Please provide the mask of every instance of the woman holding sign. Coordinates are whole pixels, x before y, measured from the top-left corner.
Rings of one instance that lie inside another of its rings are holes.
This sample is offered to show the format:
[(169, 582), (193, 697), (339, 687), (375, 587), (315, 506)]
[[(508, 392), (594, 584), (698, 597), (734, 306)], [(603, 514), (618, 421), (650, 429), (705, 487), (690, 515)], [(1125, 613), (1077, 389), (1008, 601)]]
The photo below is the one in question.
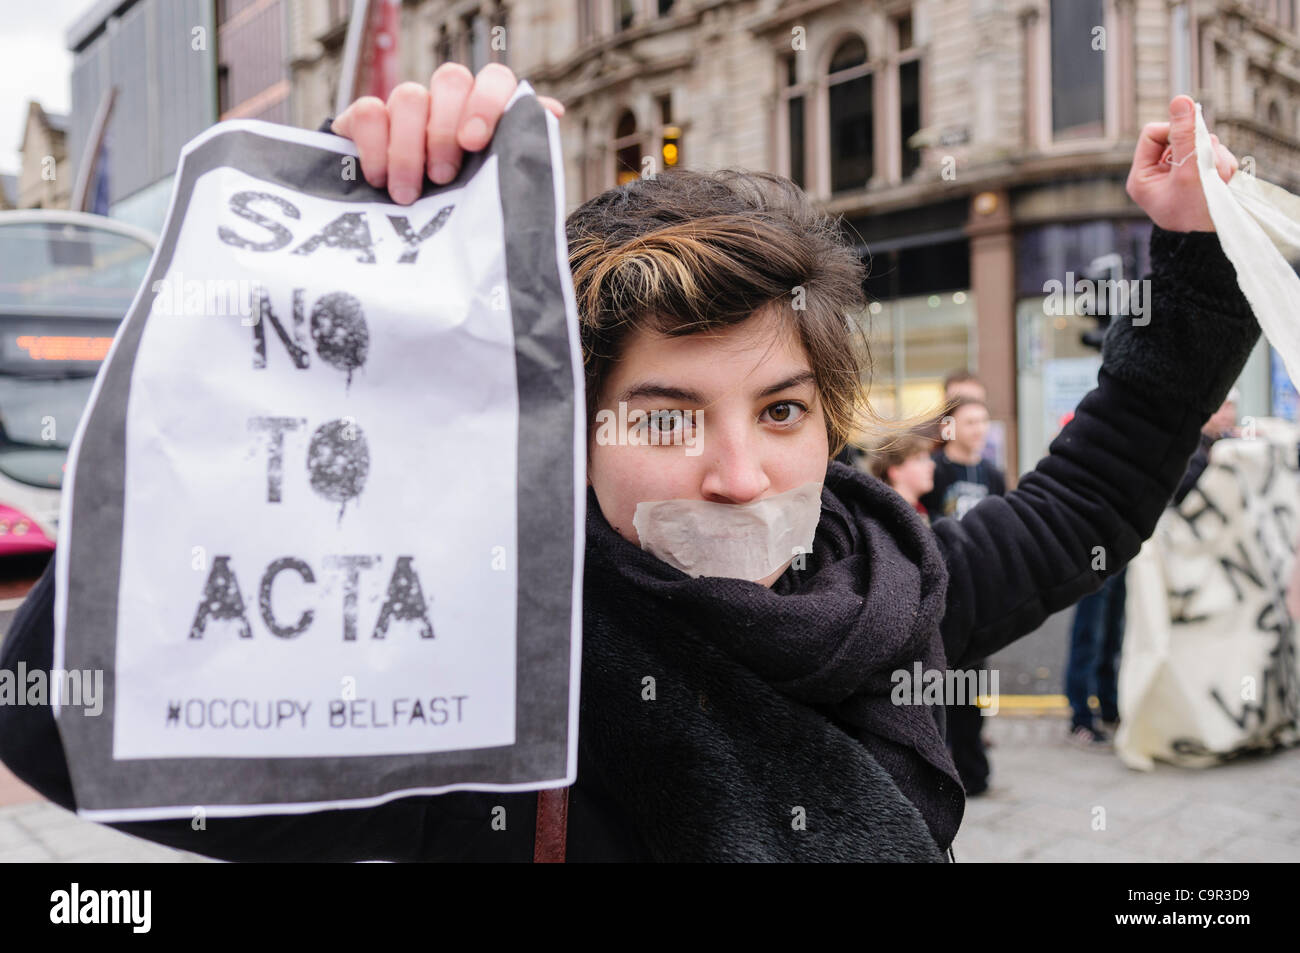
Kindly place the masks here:
[[(1260, 332), (1214, 232), (1194, 162), (1194, 103), (1180, 95), (1170, 105), (1170, 119), (1142, 129), (1127, 190), (1152, 219), (1152, 301), (1141, 322), (1116, 317), (1108, 335), (1098, 385), (1018, 489), (930, 527), (888, 486), (833, 460), (856, 429), (886, 429), (860, 401), (869, 361), (846, 316), (861, 308), (863, 267), (858, 255), (791, 181), (770, 174), (671, 172), (633, 181), (584, 203), (568, 219), (569, 258), (580, 314), (590, 428), (578, 780), (568, 795), (567, 848), (571, 860), (944, 860), (962, 819), (965, 795), (944, 743), (943, 704), (928, 689), (947, 672), (994, 653), (1099, 586), (1139, 551), (1177, 485), (1203, 425), (1236, 379)], [(119, 824), (130, 833), (226, 859), (531, 859), (538, 799), (532, 794), (454, 793), (309, 815), (209, 820), (200, 832), (184, 821)], [(466, 152), (484, 149), (517, 82), (507, 68), (490, 64), (475, 78), (458, 65), (439, 68), (429, 89), (405, 83), (387, 101), (359, 100), (332, 124), (356, 142), (365, 179), (403, 205), (418, 196), (424, 176), (451, 182)], [(0, 710), (0, 755), (24, 779), (67, 808), (74, 805), (57, 733), (47, 711)], [(5, 646), (3, 664), (49, 665), (53, 588), (48, 572), (23, 608)], [(1231, 178), (1237, 160), (1215, 140), (1220, 176)]]

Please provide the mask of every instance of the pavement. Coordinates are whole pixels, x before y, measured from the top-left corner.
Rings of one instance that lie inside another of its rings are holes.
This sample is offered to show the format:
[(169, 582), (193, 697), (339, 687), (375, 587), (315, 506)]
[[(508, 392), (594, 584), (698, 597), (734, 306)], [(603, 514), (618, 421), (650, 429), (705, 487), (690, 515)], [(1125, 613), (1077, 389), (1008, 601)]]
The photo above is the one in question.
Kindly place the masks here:
[(1001, 714), (987, 719), (986, 737), (992, 740), (990, 792), (968, 800), (963, 823), (953, 847), (957, 862), (1052, 861), (1093, 862), (1300, 862), (1300, 747), (1204, 769), (1186, 769), (1158, 763), (1152, 772), (1133, 771), (1111, 754), (1080, 750), (1064, 743), (1070, 719), (1064, 714), (1043, 715)]
[(108, 827), (80, 819), (74, 814), (46, 801), (0, 765), (0, 863), (43, 862), (202, 862), (206, 859), (124, 834)]

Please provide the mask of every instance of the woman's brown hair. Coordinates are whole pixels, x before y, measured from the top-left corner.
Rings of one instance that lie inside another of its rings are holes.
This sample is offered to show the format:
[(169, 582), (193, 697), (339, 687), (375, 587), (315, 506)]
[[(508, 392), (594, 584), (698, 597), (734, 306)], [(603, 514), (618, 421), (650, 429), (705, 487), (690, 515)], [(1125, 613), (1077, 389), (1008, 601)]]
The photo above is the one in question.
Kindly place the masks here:
[(572, 212), (567, 220), (567, 240), (579, 315), (585, 371), (589, 421), (595, 417), (600, 389), (631, 331), (639, 328), (674, 336), (721, 329), (745, 320), (768, 305), (787, 321), (809, 359), (824, 411), (831, 456), (859, 435), (888, 435), (901, 429), (877, 416), (866, 397), (872, 359), (859, 316), (863, 312), (865, 267), (857, 251), (845, 241), (837, 221), (819, 211), (797, 184), (777, 174), (728, 169), (712, 172), (672, 170), (637, 179), (597, 195)]

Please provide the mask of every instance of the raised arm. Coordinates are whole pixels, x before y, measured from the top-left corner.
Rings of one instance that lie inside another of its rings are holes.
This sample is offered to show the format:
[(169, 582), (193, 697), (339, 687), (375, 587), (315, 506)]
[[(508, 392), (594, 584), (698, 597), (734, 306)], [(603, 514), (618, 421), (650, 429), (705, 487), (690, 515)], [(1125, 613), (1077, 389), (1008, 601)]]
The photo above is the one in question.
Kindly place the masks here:
[[(1074, 417), (1051, 444), (1048, 455), (1007, 496), (984, 499), (961, 520), (937, 520), (934, 530), (950, 572), (947, 612), (941, 629), (951, 667), (988, 655), (1038, 627), (1052, 613), (1072, 605), (1135, 557), (1173, 494), (1198, 442), (1201, 427), (1221, 404), (1258, 339), (1259, 328), (1214, 233), (1193, 159), (1180, 165), (1160, 162), (1168, 138), (1179, 161), (1194, 152), (1194, 120), (1189, 99), (1180, 96), (1189, 112), (1168, 122), (1145, 127), (1128, 184), (1129, 193), (1154, 219), (1150, 309), (1142, 326), (1123, 316), (1115, 318), (1105, 340), (1098, 387), (1083, 399)], [(1216, 140), (1221, 177), (1230, 178), (1237, 162)]]

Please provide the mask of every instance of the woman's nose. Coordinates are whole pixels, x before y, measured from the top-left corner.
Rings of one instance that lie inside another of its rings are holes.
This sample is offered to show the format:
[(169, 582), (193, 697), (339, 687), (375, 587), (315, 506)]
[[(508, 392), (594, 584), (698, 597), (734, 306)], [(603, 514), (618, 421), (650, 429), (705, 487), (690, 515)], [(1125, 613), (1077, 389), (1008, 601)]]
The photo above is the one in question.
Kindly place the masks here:
[(756, 444), (741, 434), (718, 434), (716, 426), (711, 429), (704, 456), (706, 470), (701, 486), (701, 494), (705, 499), (717, 502), (746, 503), (759, 499), (771, 485)]

